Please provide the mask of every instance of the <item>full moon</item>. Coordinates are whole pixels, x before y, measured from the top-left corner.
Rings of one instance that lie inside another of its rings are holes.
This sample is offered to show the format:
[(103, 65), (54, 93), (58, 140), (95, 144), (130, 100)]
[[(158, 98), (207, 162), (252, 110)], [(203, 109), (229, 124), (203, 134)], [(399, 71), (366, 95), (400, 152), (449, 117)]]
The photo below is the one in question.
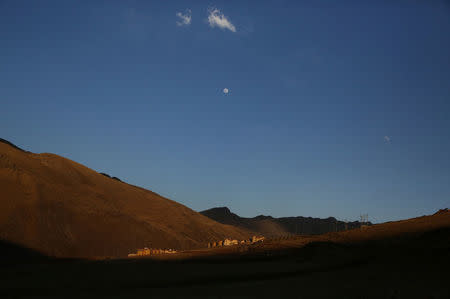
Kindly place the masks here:
[(228, 94), (229, 90), (228, 88), (224, 88), (223, 91), (224, 94)]

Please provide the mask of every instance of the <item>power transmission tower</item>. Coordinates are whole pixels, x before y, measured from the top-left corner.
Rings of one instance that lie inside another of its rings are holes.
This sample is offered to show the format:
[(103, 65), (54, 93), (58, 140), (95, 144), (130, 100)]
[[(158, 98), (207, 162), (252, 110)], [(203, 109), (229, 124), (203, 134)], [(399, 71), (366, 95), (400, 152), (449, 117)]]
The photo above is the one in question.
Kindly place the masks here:
[(369, 224), (368, 223), (368, 214), (361, 214), (360, 217), (360, 222), (362, 226), (365, 225)]

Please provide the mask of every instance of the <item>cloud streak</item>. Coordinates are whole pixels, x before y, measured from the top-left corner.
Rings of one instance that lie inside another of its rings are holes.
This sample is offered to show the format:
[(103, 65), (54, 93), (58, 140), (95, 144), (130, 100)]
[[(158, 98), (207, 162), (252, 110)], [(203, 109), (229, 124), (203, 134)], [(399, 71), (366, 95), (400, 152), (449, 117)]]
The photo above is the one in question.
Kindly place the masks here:
[(180, 12), (177, 12), (176, 15), (179, 19), (176, 23), (178, 26), (187, 26), (191, 24), (192, 19), (191, 10), (188, 9), (184, 14)]
[(218, 27), (222, 29), (227, 29), (233, 32), (236, 32), (236, 27), (231, 23), (229, 19), (222, 14), (218, 9), (214, 8), (215, 9), (209, 9), (208, 22), (210, 26), (210, 27), (215, 28), (213, 27)]

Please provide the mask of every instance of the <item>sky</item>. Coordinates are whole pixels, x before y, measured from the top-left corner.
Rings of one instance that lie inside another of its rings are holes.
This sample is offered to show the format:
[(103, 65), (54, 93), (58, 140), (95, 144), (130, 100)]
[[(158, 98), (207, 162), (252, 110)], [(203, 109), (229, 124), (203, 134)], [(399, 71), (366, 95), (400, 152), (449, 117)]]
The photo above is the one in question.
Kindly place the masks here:
[(224, 205), (241, 216), (252, 217), (256, 215), (334, 217), (343, 220), (358, 220), (360, 214), (367, 213), (371, 222), (384, 222), (429, 214), (450, 205), (450, 6), (448, 1), (127, 1), (42, 1), (0, 0), (0, 136), (31, 152), (52, 152), (76, 161), (100, 172), (106, 172), (129, 183), (147, 188), (198, 211)]

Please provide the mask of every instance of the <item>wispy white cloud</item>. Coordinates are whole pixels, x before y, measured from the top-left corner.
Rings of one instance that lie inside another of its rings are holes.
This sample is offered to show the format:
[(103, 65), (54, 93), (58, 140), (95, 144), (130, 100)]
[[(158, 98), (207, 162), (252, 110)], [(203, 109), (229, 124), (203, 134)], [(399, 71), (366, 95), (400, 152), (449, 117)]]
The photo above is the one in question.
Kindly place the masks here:
[(187, 26), (191, 24), (192, 17), (191, 12), (188, 8), (184, 14), (181, 12), (177, 12), (176, 15), (179, 19), (176, 23), (178, 26)]
[(210, 26), (212, 27), (216, 27), (216, 26), (222, 29), (227, 29), (233, 32), (236, 32), (236, 27), (230, 22), (228, 18), (223, 15), (218, 9), (214, 8), (213, 9), (209, 9), (208, 21)]

